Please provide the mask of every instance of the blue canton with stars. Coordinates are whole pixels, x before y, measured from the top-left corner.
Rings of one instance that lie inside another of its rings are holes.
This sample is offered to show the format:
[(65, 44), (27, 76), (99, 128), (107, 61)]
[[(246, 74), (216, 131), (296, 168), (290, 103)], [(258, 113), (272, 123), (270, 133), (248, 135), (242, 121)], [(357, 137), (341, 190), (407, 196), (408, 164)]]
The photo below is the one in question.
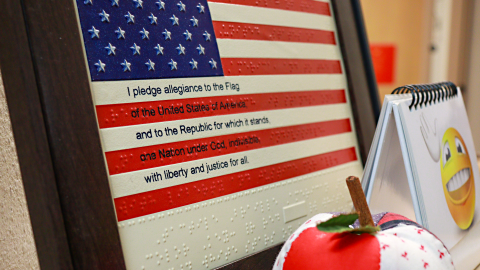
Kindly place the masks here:
[(94, 81), (167, 78), (215, 76), (222, 76), (223, 72), (211, 18), (206, 0), (77, 0), (77, 4), (91, 78)]

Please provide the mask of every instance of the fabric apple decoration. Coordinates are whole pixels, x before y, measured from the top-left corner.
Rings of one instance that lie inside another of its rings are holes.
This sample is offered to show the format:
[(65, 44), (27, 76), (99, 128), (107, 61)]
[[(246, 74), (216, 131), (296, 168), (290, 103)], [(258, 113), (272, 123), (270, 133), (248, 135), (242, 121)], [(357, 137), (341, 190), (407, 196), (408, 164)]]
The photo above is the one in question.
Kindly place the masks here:
[(350, 214), (328, 213), (318, 214), (307, 221), (292, 234), (285, 243), (276, 259), (273, 270), (285, 270), (334, 269), (338, 270), (349, 269), (368, 270), (403, 269), (413, 270), (418, 269), (455, 269), (449, 252), (438, 238), (420, 225), (402, 216), (391, 213), (379, 213), (372, 218), (358, 177), (348, 177), (347, 182), (357, 213)]

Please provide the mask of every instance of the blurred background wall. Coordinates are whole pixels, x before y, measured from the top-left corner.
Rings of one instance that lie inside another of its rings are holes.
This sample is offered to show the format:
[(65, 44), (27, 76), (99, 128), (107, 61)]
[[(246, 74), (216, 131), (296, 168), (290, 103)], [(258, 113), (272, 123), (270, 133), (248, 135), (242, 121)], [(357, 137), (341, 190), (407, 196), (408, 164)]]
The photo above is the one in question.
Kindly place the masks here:
[[(416, 83), (426, 82), (428, 71), (429, 36), (430, 24), (430, 9), (431, 5), (430, 1), (422, 0), (385, 0), (381, 1), (375, 0), (361, 0), (365, 23), (367, 30), (368, 38), (372, 49), (371, 52), (377, 77), (379, 81), (378, 85), (380, 98), (383, 103), (384, 94), (388, 94), (397, 86)], [(390, 73), (394, 76), (390, 81), (384, 79), (385, 75)], [(392, 55), (387, 50), (390, 46), (394, 51)], [(393, 65), (388, 64), (393, 61)]]
[(380, 98), (383, 103), (384, 94), (389, 94), (396, 87), (408, 84), (428, 83), (449, 80), (461, 87), (467, 109), (478, 156), (480, 156), (480, 0), (360, 0), (364, 14), (364, 18), (377, 80)]
[(480, 1), (476, 0), (472, 9), (471, 9), (473, 13), (472, 28), (470, 32), (471, 33), (469, 41), (470, 43), (470, 49), (466, 52), (467, 56), (466, 67), (464, 71), (465, 76), (467, 77), (466, 82), (467, 95), (466, 104), (475, 144), (476, 146), (477, 156), (480, 156)]

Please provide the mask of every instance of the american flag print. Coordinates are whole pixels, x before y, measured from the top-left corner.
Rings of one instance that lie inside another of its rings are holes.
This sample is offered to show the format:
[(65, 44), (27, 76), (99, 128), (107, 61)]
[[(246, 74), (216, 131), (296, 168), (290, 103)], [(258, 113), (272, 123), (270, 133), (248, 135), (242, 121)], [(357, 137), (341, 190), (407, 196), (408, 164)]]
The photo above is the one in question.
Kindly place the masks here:
[[(285, 241), (298, 224), (320, 208), (349, 209), (343, 181), (345, 175), (360, 175), (362, 171), (340, 48), (330, 2), (326, 0), (144, 0), (76, 0), (91, 80), (91, 87), (113, 200), (127, 269), (212, 269)], [(293, 217), (284, 216), (284, 207), (293, 205)]]
[[(317, 160), (316, 166), (294, 170), (299, 176), (315, 168), (319, 171), (335, 164), (358, 161), (356, 144), (342, 63), (341, 53), (336, 37), (336, 27), (328, 1), (306, 0), (295, 1), (253, 0), (213, 0), (207, 1), (173, 0), (169, 1), (111, 0), (77, 0), (90, 69), (96, 109), (118, 220), (123, 221), (234, 193), (268, 184), (272, 180), (258, 175), (259, 180), (252, 186), (245, 185), (209, 194), (189, 194), (187, 199), (179, 195), (178, 200), (166, 195), (193, 189), (198, 185), (209, 185), (219, 179), (234, 177), (233, 170), (214, 178), (204, 175), (189, 175), (183, 183), (160, 181), (159, 185), (146, 183), (144, 178), (152, 174), (157, 177), (157, 170), (174, 170), (188, 163), (200, 165), (208, 160), (249, 151), (269, 158), (256, 161), (249, 174), (269, 167), (273, 170), (294, 164), (300, 160)], [(238, 129), (213, 129), (185, 137), (160, 136), (158, 132), (177, 123), (203, 129), (212, 120), (228, 122), (231, 116), (242, 118), (260, 114), (268, 125), (246, 125)], [(165, 92), (156, 96), (134, 95), (132, 91), (157, 87), (211, 84), (212, 81), (229, 87), (228, 91), (187, 92), (175, 95)], [(137, 157), (147, 153), (156, 153), (161, 157), (172, 150), (191, 149), (200, 145), (207, 145), (210, 141), (243, 142), (219, 151), (205, 151), (140, 161)], [(312, 145), (308, 140), (331, 140), (344, 146), (323, 154), (325, 147), (321, 144), (310, 147), (307, 152), (294, 144)], [(201, 69), (197, 48), (186, 31), (199, 28), (192, 40), (200, 40), (200, 46), (212, 54), (205, 57)], [(161, 203), (126, 210), (125, 206), (145, 196), (155, 198)], [(158, 42), (163, 48), (162, 54), (151, 45), (150, 56), (144, 56), (145, 43), (153, 40), (153, 30), (160, 27), (157, 33)], [(139, 130), (158, 130), (153, 140), (140, 139), (131, 140)], [(128, 32), (135, 36), (136, 41), (122, 47), (127, 56), (115, 59), (120, 54), (116, 40), (123, 42), (128, 38)], [(114, 40), (98, 46), (92, 45), (102, 39), (101, 32), (111, 33)], [(280, 147), (293, 147), (287, 159), (273, 153)], [(170, 47), (167, 55), (168, 35), (164, 34), (166, 28), (179, 41)], [(113, 10), (119, 9), (118, 24), (113, 23)], [(119, 22), (122, 30), (127, 31), (128, 27), (138, 27), (125, 33), (125, 40), (118, 28)], [(327, 166), (321, 162), (328, 159), (324, 155), (336, 160)], [(155, 112), (134, 117), (131, 113), (151, 111)], [(128, 94), (117, 92), (129, 84)], [(193, 51), (193, 56), (184, 57), (183, 51)], [(198, 69), (192, 69), (191, 58), (195, 59)], [(142, 82), (126, 81), (134, 78), (147, 79)], [(117, 70), (109, 74), (107, 66), (113, 66)], [(103, 80), (118, 80), (105, 83), (99, 80), (100, 76), (105, 76)], [(222, 103), (225, 109), (212, 109)], [(138, 183), (135, 188), (127, 189), (134, 182)], [(117, 47), (114, 56), (110, 45)], [(274, 181), (287, 180), (287, 175)], [(239, 177), (248, 170), (237, 172)], [(172, 67), (172, 60), (177, 64), (176, 69)], [(125, 61), (131, 64), (128, 71)], [(98, 39), (96, 30), (100, 30)]]
[(131, 0), (77, 0), (77, 4), (90, 73), (92, 81), (168, 78), (215, 76), (223, 75), (218, 49), (208, 6), (205, 0), (192, 0), (175, 1), (159, 0), (155, 1)]

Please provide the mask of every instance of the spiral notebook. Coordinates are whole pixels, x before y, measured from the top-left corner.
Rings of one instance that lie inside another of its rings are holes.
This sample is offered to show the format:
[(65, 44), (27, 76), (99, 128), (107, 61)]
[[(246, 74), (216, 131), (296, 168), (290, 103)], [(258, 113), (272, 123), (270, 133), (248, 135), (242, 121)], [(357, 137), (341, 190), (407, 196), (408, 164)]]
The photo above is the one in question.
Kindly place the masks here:
[(480, 178), (472, 136), (461, 92), (452, 82), (421, 85), (409, 85), (395, 89), (392, 94), (385, 97), (380, 117), (363, 176), (364, 189), (371, 208), (373, 212), (389, 211), (399, 213), (417, 221), (438, 236), (450, 248), (456, 245), (471, 229), (480, 218), (480, 204), (476, 197), (479, 193)]

